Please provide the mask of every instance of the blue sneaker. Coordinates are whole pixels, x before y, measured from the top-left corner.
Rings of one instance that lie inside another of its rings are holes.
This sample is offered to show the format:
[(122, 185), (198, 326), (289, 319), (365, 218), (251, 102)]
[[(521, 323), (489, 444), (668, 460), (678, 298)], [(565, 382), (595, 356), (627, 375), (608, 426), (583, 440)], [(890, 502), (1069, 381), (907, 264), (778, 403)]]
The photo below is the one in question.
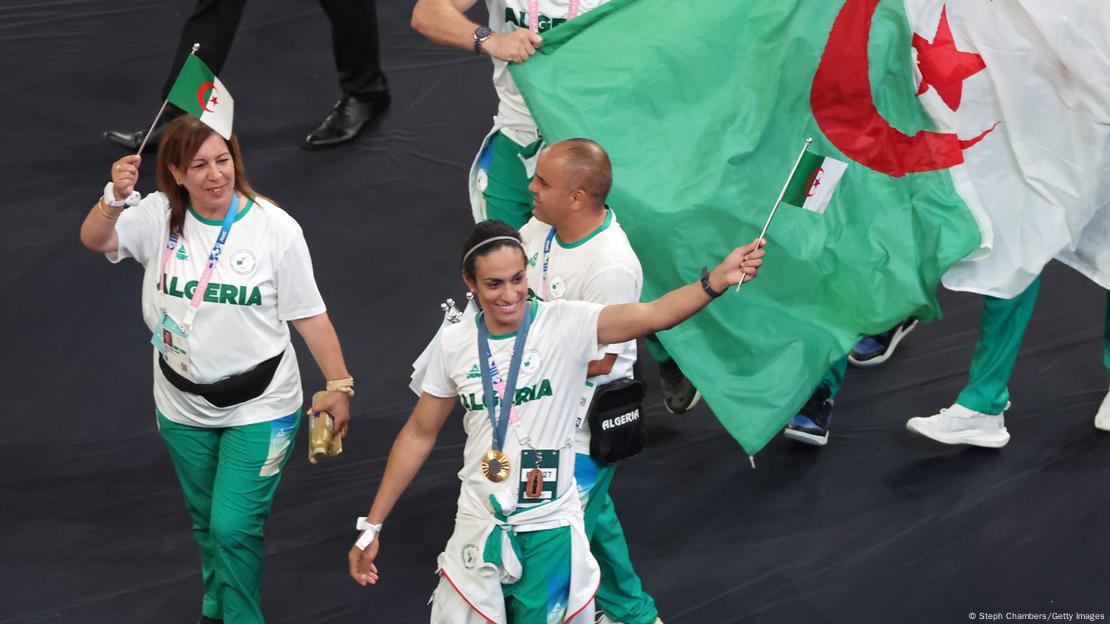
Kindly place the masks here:
[(858, 367), (867, 367), (881, 364), (891, 357), (901, 340), (918, 325), (917, 319), (909, 318), (887, 331), (877, 335), (864, 337), (854, 346), (849, 356), (849, 363)]
[(784, 436), (792, 440), (810, 445), (823, 446), (828, 442), (833, 404), (828, 387), (822, 384), (814, 392), (799, 412), (791, 421), (784, 430)]

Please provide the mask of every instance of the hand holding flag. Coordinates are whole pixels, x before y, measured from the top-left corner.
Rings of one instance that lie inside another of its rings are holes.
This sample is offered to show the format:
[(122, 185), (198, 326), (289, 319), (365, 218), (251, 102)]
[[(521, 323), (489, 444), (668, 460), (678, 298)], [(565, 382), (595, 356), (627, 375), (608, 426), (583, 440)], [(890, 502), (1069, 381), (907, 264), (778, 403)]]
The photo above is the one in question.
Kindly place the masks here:
[(117, 200), (123, 200), (129, 197), (134, 190), (137, 183), (138, 169), (141, 162), (141, 157), (138, 154), (125, 156), (113, 163), (111, 174), (111, 178), (113, 186), (113, 192)]

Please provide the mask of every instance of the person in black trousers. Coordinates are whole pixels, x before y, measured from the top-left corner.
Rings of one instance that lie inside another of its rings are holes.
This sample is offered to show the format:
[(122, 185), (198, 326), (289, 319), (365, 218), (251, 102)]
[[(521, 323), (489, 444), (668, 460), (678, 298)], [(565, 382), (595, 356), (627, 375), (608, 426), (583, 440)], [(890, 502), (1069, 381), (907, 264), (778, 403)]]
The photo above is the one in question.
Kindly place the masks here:
[[(352, 140), (383, 114), (390, 104), (387, 80), (381, 69), (375, 0), (319, 0), (331, 23), (333, 47), (342, 95), (327, 118), (305, 139), (305, 148), (319, 148), (341, 144)], [(199, 57), (219, 76), (230, 49), (247, 0), (198, 0), (182, 31), (175, 59), (162, 90), (162, 99), (166, 98), (194, 43), (200, 42)], [(107, 131), (106, 138), (129, 149), (138, 149), (147, 130), (133, 132)], [(157, 143), (162, 128), (172, 117), (168, 109), (162, 121), (152, 134), (149, 145)]]

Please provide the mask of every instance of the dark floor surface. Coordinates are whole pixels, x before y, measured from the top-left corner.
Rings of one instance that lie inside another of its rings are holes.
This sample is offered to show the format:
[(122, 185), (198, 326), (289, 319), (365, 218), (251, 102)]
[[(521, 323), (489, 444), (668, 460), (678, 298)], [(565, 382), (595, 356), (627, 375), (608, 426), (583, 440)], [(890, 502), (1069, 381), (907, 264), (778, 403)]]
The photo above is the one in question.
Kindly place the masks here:
[[(907, 433), (903, 421), (948, 405), (963, 385), (977, 330), (979, 297), (942, 292), (945, 319), (916, 330), (890, 363), (873, 370), (852, 370), (836, 407), (831, 443), (822, 450), (776, 440), (757, 457), (757, 471), (704, 406), (678, 418), (662, 412), (656, 384), (649, 384), (650, 451), (622, 466), (612, 489), (638, 569), (668, 624), (748, 622), (963, 622), (995, 612), (1110, 612), (1110, 435), (1093, 429), (1092, 417), (1108, 386), (1101, 360), (1104, 291), (1058, 263), (1051, 266), (1011, 385), (1014, 405), (1006, 419), (1014, 440), (1002, 451), (939, 446)], [(149, 123), (188, 1), (19, 0), (0, 5), (0, 65), (6, 109), (0, 120), (0, 166), (5, 224), (0, 233), (0, 320), (6, 330), (0, 410), (9, 419), (0, 447), (0, 622), (193, 623), (199, 612), (201, 588), (197, 552), (171, 466), (154, 426), (146, 329), (140, 319), (137, 264), (114, 267), (79, 245), (78, 227), (120, 152), (101, 139), (103, 129), (139, 127)], [(366, 512), (390, 444), (415, 401), (407, 387), (410, 365), (439, 321), (438, 301), (463, 294), (454, 266), (470, 221), (464, 173), (495, 109), (488, 60), (430, 45), (408, 27), (409, 2), (380, 1), (383, 54), (393, 93), (393, 112), (376, 132), (343, 149), (307, 153), (298, 146), (337, 98), (327, 20), (312, 0), (273, 0), (250, 5), (222, 78), (236, 98), (237, 123), (252, 184), (300, 220), (313, 253), (317, 277), (359, 387), (352, 431), (340, 460), (309, 466), (301, 438), (268, 522), (264, 608), (271, 623), (425, 622), (437, 555), (450, 532), (463, 433), (455, 420), (384, 529), (380, 586), (362, 589), (347, 578), (345, 558), (355, 517)], [(321, 382), (299, 342), (306, 389)]]

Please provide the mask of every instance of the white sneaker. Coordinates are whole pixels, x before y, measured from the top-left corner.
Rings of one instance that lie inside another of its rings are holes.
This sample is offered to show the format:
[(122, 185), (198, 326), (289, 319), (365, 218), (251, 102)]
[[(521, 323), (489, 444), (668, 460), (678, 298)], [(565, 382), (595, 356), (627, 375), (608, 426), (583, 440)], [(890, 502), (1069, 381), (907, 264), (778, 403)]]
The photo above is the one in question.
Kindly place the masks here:
[(990, 448), (1001, 448), (1008, 443), (1010, 436), (1004, 425), (1003, 414), (984, 414), (956, 404), (930, 417), (915, 417), (908, 420), (906, 426), (908, 430), (945, 444), (966, 444)]
[(1110, 394), (1109, 392), (1102, 402), (1095, 418), (1095, 427), (1101, 430), (1110, 432)]

